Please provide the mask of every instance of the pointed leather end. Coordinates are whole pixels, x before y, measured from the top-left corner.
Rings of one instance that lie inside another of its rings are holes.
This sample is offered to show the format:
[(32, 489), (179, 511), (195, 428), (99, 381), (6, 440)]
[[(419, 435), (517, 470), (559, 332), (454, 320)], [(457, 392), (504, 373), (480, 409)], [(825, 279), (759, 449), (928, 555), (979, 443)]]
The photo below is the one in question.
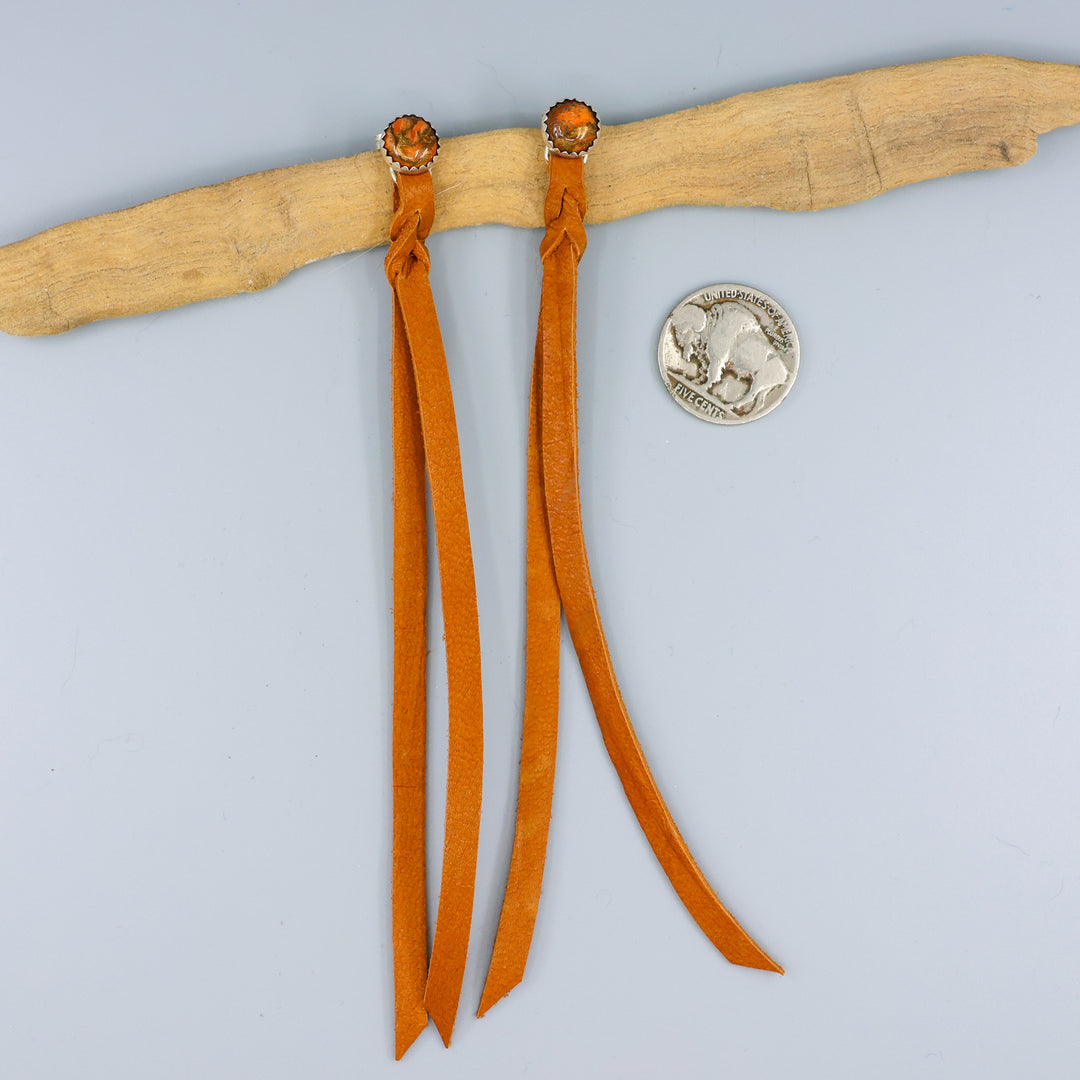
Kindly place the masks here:
[(520, 983), (520, 978), (516, 979), (508, 984), (504, 982), (497, 982), (489, 978), (485, 984), (478, 1010), (476, 1014), (478, 1018), (482, 1017)]
[(785, 974), (784, 968), (766, 956), (760, 964), (751, 965), (758, 969), (773, 972), (781, 975)]
[[(459, 965), (445, 959), (445, 953), (439, 954), (439, 932), (437, 926), (431, 962), (424, 997), (426, 1011), (435, 1025), (446, 1047), (450, 1046), (461, 995), (464, 966), (464, 952), (462, 951)], [(464, 936), (467, 942), (467, 928)]]
[(445, 1047), (449, 1048), (454, 1024), (453, 1017), (447, 1022), (441, 1021), (437, 1015), (432, 1014), (432, 1020), (433, 1020)]
[(428, 991), (425, 997), (425, 1003), (427, 1011), (435, 1025), (445, 1046), (449, 1047), (454, 1026), (458, 1002), (456, 997), (449, 1003), (445, 1000), (445, 996), (431, 993), (430, 981)]
[(727, 957), (733, 964), (759, 970), (768, 971), (782, 975), (785, 973), (783, 968), (762, 951), (756, 951)]
[(395, 1060), (400, 1060), (426, 1028), (428, 1017), (425, 1009), (421, 1014), (408, 1017), (399, 1017), (396, 1025), (395, 1036)]

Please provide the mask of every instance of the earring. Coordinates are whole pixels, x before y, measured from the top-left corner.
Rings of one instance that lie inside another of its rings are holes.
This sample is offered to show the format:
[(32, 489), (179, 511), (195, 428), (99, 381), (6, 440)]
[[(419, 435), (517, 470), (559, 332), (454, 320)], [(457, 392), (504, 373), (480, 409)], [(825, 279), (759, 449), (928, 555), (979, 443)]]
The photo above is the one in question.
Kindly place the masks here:
[(540, 248), (543, 277), (531, 396), (528, 458), (526, 692), (515, 837), (508, 882), (479, 1014), (483, 1014), (523, 979), (542, 885), (552, 798), (557, 741), (560, 614), (564, 612), (606, 747), (636, 817), (657, 858), (687, 910), (721, 953), (732, 963), (779, 972), (783, 971), (750, 937), (717, 897), (681, 836), (652, 775), (618, 687), (591, 580), (583, 529), (578, 478), (576, 360), (576, 312), (577, 268), (586, 246), (584, 166), (600, 134), (597, 114), (582, 101), (564, 100), (551, 107), (544, 119), (549, 185), (544, 210), (546, 229)]
[[(392, 375), (394, 488), (393, 884), (392, 893), (396, 1055), (399, 1060), (431, 1018), (448, 1047), (460, 997), (472, 917), (481, 807), (483, 747), (480, 645), (474, 571), (451, 386), (429, 278), (430, 259), (425, 242), (434, 221), (434, 192), (430, 170), (440, 147), (435, 129), (419, 116), (396, 118), (377, 140), (394, 174), (393, 217), (385, 266), (394, 297)], [(442, 875), (434, 937), (429, 962), (425, 879), (426, 627), (428, 544), (424, 474), (431, 492), (439, 566), (449, 692), (449, 752)]]

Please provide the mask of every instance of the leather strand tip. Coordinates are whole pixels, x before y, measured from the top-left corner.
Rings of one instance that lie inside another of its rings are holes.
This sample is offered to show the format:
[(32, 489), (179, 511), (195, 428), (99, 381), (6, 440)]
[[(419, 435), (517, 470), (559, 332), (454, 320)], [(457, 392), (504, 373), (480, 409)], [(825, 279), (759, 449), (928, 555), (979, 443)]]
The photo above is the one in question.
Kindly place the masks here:
[(767, 963), (763, 963), (760, 965), (755, 965), (756, 969), (767, 971), (781, 975), (785, 975), (785, 969), (780, 965), (770, 959), (767, 959)]
[(485, 983), (480, 1003), (476, 1014), (477, 1018), (483, 1017), (491, 1008), (505, 997), (522, 981), (518, 979), (509, 985), (494, 985), (489, 981)]
[(781, 975), (785, 974), (784, 968), (771, 959), (766, 953), (762, 952), (752, 957), (728, 958), (730, 962), (738, 966), (775, 973)]
[(428, 1013), (433, 1021), (445, 1047), (449, 1048), (456, 1018), (456, 1001), (448, 1010), (445, 1005), (428, 997), (425, 1001)]
[(427, 1025), (427, 1017), (425, 1013), (422, 1023), (419, 1022), (406, 1029), (399, 1025), (395, 1033), (395, 1060), (400, 1061), (422, 1033)]
[(446, 1048), (450, 1048), (454, 1024), (453, 1019), (447, 1023), (441, 1024), (440, 1021), (433, 1016), (432, 1018), (435, 1024), (437, 1030)]

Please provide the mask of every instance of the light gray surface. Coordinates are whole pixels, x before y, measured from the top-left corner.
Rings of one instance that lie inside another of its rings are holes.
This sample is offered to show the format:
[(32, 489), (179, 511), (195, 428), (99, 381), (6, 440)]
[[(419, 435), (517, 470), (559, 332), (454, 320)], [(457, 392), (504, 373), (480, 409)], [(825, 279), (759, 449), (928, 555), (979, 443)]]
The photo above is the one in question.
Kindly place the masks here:
[[(783, 979), (726, 965), (686, 916), (648, 850), (607, 761), (571, 651), (565, 650), (562, 742), (546, 886), (527, 981), (481, 1022), (474, 1019), (509, 855), (522, 685), (524, 439), (539, 274), (535, 232), (491, 227), (433, 238), (434, 284), (454, 380), (479, 581), (488, 734), (484, 821), (472, 955), (452, 1050), (429, 1029), (401, 1065), (393, 1065), (389, 936), (390, 469), (388, 379), (390, 303), (379, 251), (313, 264), (265, 293), (85, 328), (55, 339), (0, 339), (0, 1073), (15, 1080), (260, 1077), (971, 1077), (1066, 1076), (1080, 1055), (1079, 680), (1077, 350), (1080, 130), (1048, 134), (1026, 167), (921, 184), (848, 209), (798, 215), (760, 210), (675, 209), (593, 229), (581, 276), (582, 485), (596, 586), (625, 694), (660, 783), (703, 866), (734, 911), (789, 972)], [(848, 4), (551, 4), (518, 13), (500, 4), (392, 6), (126, 3), (15, 6), (5, 13), (0, 239), (257, 169), (355, 152), (398, 111), (422, 111), (446, 135), (533, 122), (553, 99), (576, 93), (614, 124), (759, 88), (893, 63), (980, 52), (1080, 62), (1080, 9), (1070, 3), (915, 3), (857, 11)], [(670, 402), (655, 371), (656, 332), (674, 302), (697, 287), (731, 279), (767, 289), (791, 312), (804, 348), (798, 386), (775, 414), (741, 429), (699, 424)], [(441, 788), (443, 740), (432, 738), (432, 791)], [(431, 698), (440, 721), (443, 680), (436, 654)]]

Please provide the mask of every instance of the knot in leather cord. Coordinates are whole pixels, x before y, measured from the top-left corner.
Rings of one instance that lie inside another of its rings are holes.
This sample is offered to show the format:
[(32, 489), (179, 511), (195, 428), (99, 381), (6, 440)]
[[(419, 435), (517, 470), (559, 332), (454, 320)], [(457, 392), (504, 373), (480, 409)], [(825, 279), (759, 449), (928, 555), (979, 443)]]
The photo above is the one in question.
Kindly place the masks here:
[(425, 241), (433, 225), (434, 215), (432, 184), (430, 173), (397, 174), (394, 193), (394, 217), (391, 225), (390, 243), (385, 262), (386, 274), (391, 283), (401, 274), (408, 273), (414, 263), (419, 263), (427, 273), (430, 269), (430, 257), (425, 245)]
[(587, 237), (583, 220), (586, 201), (583, 178), (584, 162), (582, 158), (563, 158), (554, 155), (549, 161), (550, 183), (545, 203), (544, 214), (547, 231), (540, 245), (540, 260), (545, 261), (564, 239), (568, 240), (576, 261), (580, 261), (587, 243)]

